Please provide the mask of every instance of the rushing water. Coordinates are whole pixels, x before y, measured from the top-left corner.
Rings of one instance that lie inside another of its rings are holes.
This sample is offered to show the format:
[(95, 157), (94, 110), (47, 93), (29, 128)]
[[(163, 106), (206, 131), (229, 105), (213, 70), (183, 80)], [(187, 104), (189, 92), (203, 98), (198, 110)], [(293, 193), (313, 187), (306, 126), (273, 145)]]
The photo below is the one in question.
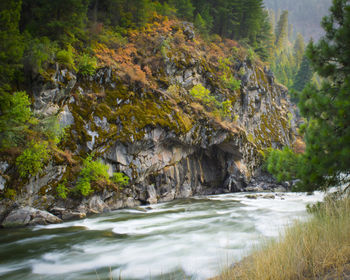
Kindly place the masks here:
[(205, 279), (216, 274), (227, 265), (242, 258), (252, 246), (267, 238), (278, 236), (278, 232), (294, 219), (307, 217), (305, 205), (322, 199), (322, 194), (318, 193), (311, 196), (293, 193), (278, 196), (273, 200), (260, 197), (255, 200), (246, 198), (245, 194), (239, 193), (179, 200), (151, 206), (152, 210), (146, 206), (136, 210), (121, 210), (81, 220), (56, 225), (42, 226), (31, 228), (0, 231), (0, 279), (56, 279), (75, 279), (80, 280), (91, 279), (95, 280), (102, 279), (119, 279), (120, 275), (122, 279)]

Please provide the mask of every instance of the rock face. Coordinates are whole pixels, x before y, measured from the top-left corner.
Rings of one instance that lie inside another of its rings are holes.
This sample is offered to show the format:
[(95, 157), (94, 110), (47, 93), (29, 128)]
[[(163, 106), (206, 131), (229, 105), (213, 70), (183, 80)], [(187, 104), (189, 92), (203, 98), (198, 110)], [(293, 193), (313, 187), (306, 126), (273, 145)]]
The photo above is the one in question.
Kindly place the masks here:
[[(130, 179), (130, 185), (120, 191), (103, 189), (86, 198), (65, 200), (54, 198), (56, 185), (69, 175), (74, 174), (73, 162), (51, 162), (41, 177), (31, 178), (17, 200), (22, 207), (12, 211), (2, 219), (2, 226), (39, 223), (43, 224), (65, 220), (125, 207), (133, 207), (143, 204), (151, 204), (203, 194), (215, 194), (242, 191), (261, 191), (282, 187), (260, 172), (261, 153), (265, 148), (291, 145), (294, 140), (293, 111), (287, 95), (287, 89), (274, 82), (273, 74), (267, 69), (245, 56), (230, 60), (229, 68), (235, 80), (241, 80), (239, 89), (229, 89), (221, 78), (220, 61), (216, 56), (210, 56), (211, 48), (207, 46), (197, 47), (194, 40), (195, 36), (192, 25), (186, 23), (170, 28), (168, 33), (160, 33), (154, 41), (148, 42), (150, 54), (159, 62), (150, 62), (146, 54), (133, 53), (134, 65), (124, 64), (125, 68), (102, 65), (93, 77), (82, 77), (55, 65), (50, 82), (39, 79), (33, 91), (36, 112), (46, 116), (57, 115), (61, 126), (67, 128), (68, 134), (64, 145), (78, 161), (86, 154), (93, 152), (108, 166), (110, 174), (117, 171), (125, 173)], [(213, 108), (190, 95), (191, 88), (200, 84), (208, 90), (218, 105)], [(232, 104), (224, 117), (220, 117), (217, 112), (226, 99)], [(223, 55), (232, 52), (232, 42), (227, 42), (221, 46)], [(147, 80), (136, 76), (145, 66), (151, 65), (143, 72)], [(51, 211), (58, 218), (30, 207)], [(188, 46), (180, 51), (177, 40)], [(0, 175), (0, 188), (4, 183)], [(76, 177), (68, 183), (74, 185)], [(165, 37), (175, 33), (177, 37)], [(138, 43), (135, 38), (134, 49)]]

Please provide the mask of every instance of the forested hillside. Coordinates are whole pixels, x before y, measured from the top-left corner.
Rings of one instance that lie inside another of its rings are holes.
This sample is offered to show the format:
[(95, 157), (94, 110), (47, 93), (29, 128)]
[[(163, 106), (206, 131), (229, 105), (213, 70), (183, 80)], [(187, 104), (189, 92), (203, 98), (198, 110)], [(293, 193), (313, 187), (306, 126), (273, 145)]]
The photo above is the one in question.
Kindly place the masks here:
[(267, 9), (273, 10), (277, 20), (281, 14), (284, 10), (288, 10), (290, 18), (291, 29), (295, 37), (298, 32), (302, 34), (308, 42), (312, 37), (316, 42), (324, 33), (320, 25), (322, 19), (328, 12), (329, 7), (331, 6), (332, 0), (264, 0)]

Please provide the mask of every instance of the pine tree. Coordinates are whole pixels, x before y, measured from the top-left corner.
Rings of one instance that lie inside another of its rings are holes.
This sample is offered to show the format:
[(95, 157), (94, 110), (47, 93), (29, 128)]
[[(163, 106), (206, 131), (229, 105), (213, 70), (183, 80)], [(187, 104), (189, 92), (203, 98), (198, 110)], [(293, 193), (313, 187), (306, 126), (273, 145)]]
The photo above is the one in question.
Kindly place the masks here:
[(195, 26), (199, 31), (199, 32), (205, 36), (209, 35), (208, 34), (208, 32), (207, 28), (206, 23), (200, 14), (201, 13), (197, 13), (196, 17), (195, 18), (194, 24)]
[(20, 63), (23, 53), (23, 45), (21, 36), (19, 30), (19, 25), (21, 6), (22, 3), (21, 0), (2, 0), (0, 3), (0, 89), (10, 88), (9, 87), (8, 83), (14, 79), (15, 71), (20, 67), (21, 67)]
[(191, 21), (193, 20), (193, 16), (194, 8), (192, 4), (191, 0), (170, 0), (169, 3), (177, 9), (177, 14), (179, 17), (189, 21)]
[(294, 81), (293, 88), (294, 89), (297, 91), (302, 91), (309, 82), (310, 84), (313, 74), (309, 60), (306, 55), (304, 55), (299, 69)]
[(297, 38), (294, 45), (294, 53), (297, 67), (299, 68), (300, 65), (303, 59), (303, 57), (305, 49), (304, 39), (302, 35), (299, 32), (297, 35)]
[(275, 15), (276, 17), (274, 10), (270, 10), (272, 9), (268, 10), (270, 23), (272, 33), (272, 37), (273, 43), (274, 44), (276, 39), (275, 34), (275, 30), (276, 22)]
[(288, 39), (288, 11), (283, 11), (279, 19), (276, 29), (276, 43), (275, 41), (276, 48), (278, 51), (282, 51), (282, 50), (286, 44), (286, 43)]
[[(294, 167), (286, 165), (274, 173), (277, 177), (279, 173), (297, 174), (293, 177), (301, 179), (298, 189), (309, 191), (341, 184), (349, 185), (350, 179), (350, 101), (350, 5), (348, 0), (334, 0), (330, 15), (324, 18), (322, 25), (327, 34), (315, 45), (312, 41), (307, 48), (307, 55), (313, 68), (317, 74), (325, 79), (320, 89), (313, 85), (308, 85), (299, 96), (299, 106), (301, 114), (307, 121), (302, 130), (305, 132), (306, 152), (300, 156), (296, 156), (299, 163)], [(283, 157), (282, 152), (277, 155)], [(291, 168), (296, 169), (291, 172)]]
[(265, 15), (264, 19), (261, 24), (260, 29), (260, 30), (257, 35), (256, 40), (258, 45), (255, 51), (262, 59), (262, 60), (266, 61), (273, 55), (274, 47), (274, 32), (269, 20), (268, 14), (265, 11)]
[(25, 29), (35, 36), (46, 36), (53, 40), (60, 40), (69, 43), (74, 41), (75, 37), (80, 34), (87, 21), (87, 13), (89, 0), (52, 0), (48, 1), (44, 0), (23, 0), (23, 8), (21, 18), (22, 29)]
[(300, 98), (300, 108), (303, 115), (308, 118), (309, 125), (306, 131), (306, 138), (307, 147), (305, 156), (308, 167), (303, 173), (305, 186), (312, 188), (316, 188), (324, 184), (329, 185), (344, 180), (348, 183), (350, 171), (350, 113), (350, 69), (349, 63), (350, 59), (350, 3), (346, 0), (334, 0), (333, 5), (330, 10), (331, 14), (322, 21), (322, 25), (327, 34), (316, 44), (312, 42), (308, 45), (307, 53), (313, 67), (318, 74), (326, 80), (319, 91), (314, 87), (310, 87), (304, 90)]

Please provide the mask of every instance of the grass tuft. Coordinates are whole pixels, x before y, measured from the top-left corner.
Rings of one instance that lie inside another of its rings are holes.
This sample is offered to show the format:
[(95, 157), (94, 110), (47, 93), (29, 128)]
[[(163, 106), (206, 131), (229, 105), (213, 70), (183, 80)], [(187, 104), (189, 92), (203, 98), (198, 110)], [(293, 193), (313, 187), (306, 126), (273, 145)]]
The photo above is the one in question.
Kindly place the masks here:
[(285, 230), (278, 240), (266, 242), (263, 246), (232, 268), (226, 270), (219, 276), (214, 279), (219, 280), (235, 279), (250, 280), (266, 280), (303, 279), (350, 279), (350, 197), (336, 200), (330, 198), (326, 198), (325, 202), (320, 204), (313, 208), (313, 216), (306, 222), (295, 222), (295, 224)]

